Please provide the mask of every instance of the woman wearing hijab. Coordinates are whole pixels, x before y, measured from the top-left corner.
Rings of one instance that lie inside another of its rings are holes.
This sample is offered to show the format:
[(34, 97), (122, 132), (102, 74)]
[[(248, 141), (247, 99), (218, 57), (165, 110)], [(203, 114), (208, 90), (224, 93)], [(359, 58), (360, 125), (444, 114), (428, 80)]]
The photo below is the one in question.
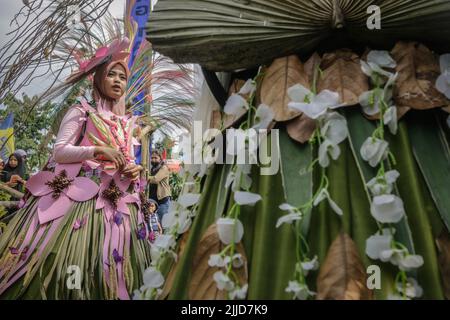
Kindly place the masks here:
[(2, 182), (3, 182), (10, 187), (22, 192), (24, 188), (25, 182), (25, 171), (24, 164), (22, 158), (15, 153), (14, 153), (9, 156), (8, 161), (6, 165), (3, 169), (1, 177)]
[(148, 232), (140, 206), (139, 187), (138, 181), (142, 167), (135, 164), (132, 137), (135, 118), (126, 113), (124, 100), (129, 71), (127, 65), (122, 59), (127, 55), (122, 51), (128, 47), (129, 42), (116, 42), (110, 47), (101, 49), (93, 60), (84, 66), (79, 79), (94, 71), (93, 86), (93, 102), (82, 99), (69, 110), (62, 122), (57, 138), (53, 155), (43, 171), (31, 177), (25, 185), (31, 195), (23, 208), (19, 210), (0, 239), (0, 299), (129, 299), (131, 293), (143, 283), (143, 272), (150, 264)]

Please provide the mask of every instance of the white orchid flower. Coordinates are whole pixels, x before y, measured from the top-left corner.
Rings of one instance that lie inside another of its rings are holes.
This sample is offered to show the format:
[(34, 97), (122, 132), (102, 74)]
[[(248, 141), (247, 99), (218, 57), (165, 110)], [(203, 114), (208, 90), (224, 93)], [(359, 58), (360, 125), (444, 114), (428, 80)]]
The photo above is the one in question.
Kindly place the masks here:
[[(328, 110), (338, 108), (344, 105), (340, 103), (340, 98), (338, 93), (327, 90), (322, 91), (317, 95), (313, 95), (311, 91), (300, 85), (296, 85), (288, 90), (288, 94), (291, 98), (293, 102), (288, 103), (288, 107), (294, 110), (302, 112), (307, 116), (312, 119), (318, 120), (326, 114)], [(303, 96), (304, 100), (300, 100)]]
[(369, 181), (367, 184), (368, 189), (370, 190), (373, 196), (378, 196), (384, 194), (391, 194), (393, 190), (393, 187), (397, 180), (400, 176), (400, 173), (396, 170), (390, 170), (380, 177), (376, 177)]
[(319, 266), (318, 258), (316, 255), (312, 260), (306, 261), (301, 262), (301, 267), (303, 270), (305, 276), (307, 276), (310, 271), (312, 271), (317, 270)]
[(405, 286), (400, 282), (396, 284), (396, 287), (399, 292), (404, 292), (408, 298), (420, 298), (423, 294), (423, 290), (422, 288), (415, 279), (410, 277), (411, 278), (408, 278), (406, 282), (406, 286)]
[(440, 64), (441, 74), (438, 78), (436, 82), (436, 88), (437, 88), (439, 92), (443, 93), (449, 100), (450, 98), (450, 54), (445, 54), (440, 57)]
[(284, 224), (291, 224), (295, 221), (298, 221), (302, 219), (302, 217), (300, 213), (291, 213), (281, 217), (277, 220), (276, 227), (277, 228)]
[(250, 176), (252, 165), (248, 164), (237, 164), (235, 171), (230, 171), (228, 175), (225, 183), (225, 187), (228, 188), (232, 185), (232, 190), (235, 191), (243, 189), (246, 190), (250, 188), (252, 183), (252, 179)]
[(145, 289), (150, 288), (157, 288), (161, 287), (164, 283), (164, 279), (163, 275), (159, 271), (152, 267), (149, 267), (144, 271), (143, 278), (144, 285), (143, 286)]
[(360, 152), (363, 160), (367, 161), (373, 167), (377, 167), (381, 161), (385, 160), (388, 155), (388, 149), (389, 145), (386, 141), (375, 138), (369, 137), (364, 143), (361, 148)]
[(390, 250), (393, 239), (393, 235), (389, 229), (384, 229), (382, 234), (379, 232), (374, 235), (370, 237), (366, 240), (366, 253), (371, 259), (376, 260), (380, 259), (382, 252)]
[(394, 195), (381, 195), (374, 197), (372, 202), (370, 211), (372, 215), (378, 222), (383, 223), (398, 223), (405, 215), (405, 211), (404, 207), (403, 202), (398, 196)]
[(446, 71), (439, 76), (436, 82), (436, 87), (438, 91), (445, 95), (447, 99), (450, 99), (450, 71)]
[(324, 168), (327, 168), (330, 164), (330, 155), (333, 160), (337, 160), (339, 157), (341, 153), (340, 147), (333, 142), (327, 139), (323, 141), (319, 147), (318, 157), (319, 161), (319, 165)]
[(422, 256), (418, 255), (412, 255), (408, 254), (406, 255), (395, 255), (391, 258), (390, 262), (398, 266), (400, 270), (407, 271), (407, 272), (421, 267), (423, 265), (424, 261)]
[(232, 300), (242, 300), (246, 298), (248, 289), (248, 284), (245, 284), (244, 286), (236, 288), (233, 290), (229, 292), (229, 298)]
[(225, 105), (224, 108), (224, 112), (229, 115), (238, 116), (246, 112), (249, 108), (248, 102), (241, 95), (237, 94), (232, 94), (227, 100)]
[(304, 102), (311, 101), (313, 94), (310, 90), (303, 86), (299, 84), (297, 84), (287, 89), (287, 93), (289, 97), (292, 102), (302, 103)]
[(249, 192), (241, 191), (236, 191), (234, 194), (234, 199), (237, 204), (242, 205), (247, 205), (252, 206), (262, 199), (262, 197), (258, 194)]
[(367, 60), (369, 63), (373, 63), (383, 68), (389, 68), (394, 69), (397, 65), (396, 61), (391, 57), (388, 51), (381, 51), (373, 50), (367, 55)]
[(444, 54), (440, 56), (440, 67), (441, 73), (450, 72), (450, 54)]
[(380, 113), (382, 104), (384, 103), (389, 105), (393, 97), (393, 86), (398, 77), (399, 73), (390, 74), (390, 75), (383, 89), (379, 88), (374, 89), (363, 93), (359, 98), (359, 102), (362, 107), (365, 114), (369, 116), (374, 116)]
[(252, 79), (248, 79), (242, 87), (238, 93), (241, 95), (252, 95), (256, 89), (256, 82)]
[(385, 70), (382, 68), (387, 68), (392, 69), (397, 66), (396, 62), (394, 61), (387, 51), (378, 51), (374, 50), (369, 53), (367, 58), (367, 62), (361, 60), (361, 66), (362, 70), (367, 76), (371, 77), (373, 82), (384, 83), (385, 81), (382, 77), (389, 78), (392, 76), (392, 73)]
[(394, 135), (397, 133), (398, 129), (398, 124), (397, 109), (395, 106), (391, 106), (391, 107), (387, 109), (384, 115), (384, 124), (387, 125), (391, 133)]
[(308, 286), (306, 284), (302, 284), (297, 281), (289, 281), (289, 285), (288, 286), (285, 290), (285, 292), (289, 293), (293, 293), (293, 299), (300, 300), (306, 300), (310, 297), (315, 295), (315, 293), (309, 290)]
[(182, 207), (187, 208), (192, 206), (198, 203), (199, 199), (200, 201), (201, 194), (185, 193), (187, 194), (182, 194), (177, 201)]
[(255, 123), (252, 127), (253, 129), (258, 130), (263, 129), (267, 129), (272, 122), (275, 116), (275, 115), (272, 109), (268, 106), (264, 104), (261, 104), (257, 109), (255, 115)]
[(334, 212), (340, 216), (344, 215), (342, 210), (331, 198), (327, 189), (322, 189), (316, 198), (313, 203), (314, 207), (317, 207), (320, 203), (326, 199), (327, 199), (330, 206)]
[(237, 219), (225, 218), (221, 218), (216, 221), (219, 238), (225, 245), (231, 244), (232, 242), (239, 243), (242, 239), (244, 233), (244, 229), (241, 221)]
[(326, 115), (324, 123), (321, 129), (321, 135), (336, 145), (338, 145), (347, 139), (349, 133), (348, 131), (347, 122), (346, 118), (337, 112), (331, 112)]
[(208, 265), (211, 267), (217, 267), (222, 268), (220, 267), (225, 267), (226, 264), (224, 260), (221, 255), (217, 254), (212, 254), (214, 255), (210, 255), (210, 257), (208, 261)]
[(218, 271), (214, 273), (213, 278), (216, 283), (218, 289), (222, 291), (223, 290), (230, 291), (234, 289), (235, 285), (233, 281), (225, 274), (221, 271)]

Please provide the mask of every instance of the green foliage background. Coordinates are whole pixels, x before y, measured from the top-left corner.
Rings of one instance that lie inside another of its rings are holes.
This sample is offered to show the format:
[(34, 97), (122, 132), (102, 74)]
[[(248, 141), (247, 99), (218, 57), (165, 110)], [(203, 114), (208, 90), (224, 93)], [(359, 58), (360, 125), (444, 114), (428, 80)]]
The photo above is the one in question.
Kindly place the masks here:
[[(53, 122), (53, 112), (55, 108), (55, 104), (49, 103), (42, 105), (36, 105), (32, 110), (31, 107), (38, 98), (37, 96), (29, 97), (25, 94), (20, 98), (9, 95), (1, 102), (8, 108), (0, 111), (0, 117), (5, 118), (9, 112), (14, 112), (14, 127), (15, 149), (23, 149), (28, 153), (27, 168), (29, 173), (34, 172), (41, 168), (46, 162), (50, 154), (54, 141), (54, 136), (52, 135), (47, 139), (47, 134), (50, 129)], [(46, 139), (47, 141), (39, 148)]]

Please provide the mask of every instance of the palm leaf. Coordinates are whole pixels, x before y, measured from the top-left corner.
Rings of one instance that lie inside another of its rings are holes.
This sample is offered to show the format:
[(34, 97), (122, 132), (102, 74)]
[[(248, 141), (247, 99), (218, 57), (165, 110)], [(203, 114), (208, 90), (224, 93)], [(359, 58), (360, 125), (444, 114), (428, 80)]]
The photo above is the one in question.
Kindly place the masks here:
[[(231, 70), (261, 65), (279, 57), (297, 53), (309, 53), (324, 41), (341, 43), (345, 40), (376, 46), (391, 46), (398, 40), (411, 40), (424, 41), (450, 48), (450, 0), (295, 0), (257, 0), (245, 1), (223, 0), (159, 0), (155, 7), (146, 28), (148, 39), (153, 43), (155, 50), (174, 59), (178, 63), (198, 63), (214, 71)], [(381, 30), (368, 30), (367, 25), (368, 16), (367, 9), (371, 5), (379, 5), (381, 12)]]
[[(450, 174), (450, 149), (443, 126), (438, 119), (436, 114), (426, 114), (420, 113), (420, 121), (415, 117), (412, 121), (408, 123), (408, 129), (415, 158), (424, 177), (435, 204), (448, 230), (450, 230), (450, 200), (449, 196)], [(427, 121), (424, 121), (424, 117), (427, 117)]]

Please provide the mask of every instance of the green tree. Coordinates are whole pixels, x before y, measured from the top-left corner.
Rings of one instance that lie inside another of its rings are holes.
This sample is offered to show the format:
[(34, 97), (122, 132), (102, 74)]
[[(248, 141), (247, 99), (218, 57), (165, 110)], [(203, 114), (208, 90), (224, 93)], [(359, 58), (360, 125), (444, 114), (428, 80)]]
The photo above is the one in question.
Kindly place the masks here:
[(29, 98), (26, 94), (23, 94), (21, 99), (8, 94), (2, 102), (7, 108), (0, 111), (0, 117), (4, 119), (12, 111), (14, 115), (14, 129), (15, 149), (22, 149), (26, 151), (28, 155), (27, 166), (28, 172), (34, 172), (42, 168), (48, 159), (52, 149), (54, 141), (54, 137), (49, 131), (53, 122), (52, 116), (55, 105), (49, 102), (42, 105), (38, 104), (33, 107), (39, 97), (36, 96)]

